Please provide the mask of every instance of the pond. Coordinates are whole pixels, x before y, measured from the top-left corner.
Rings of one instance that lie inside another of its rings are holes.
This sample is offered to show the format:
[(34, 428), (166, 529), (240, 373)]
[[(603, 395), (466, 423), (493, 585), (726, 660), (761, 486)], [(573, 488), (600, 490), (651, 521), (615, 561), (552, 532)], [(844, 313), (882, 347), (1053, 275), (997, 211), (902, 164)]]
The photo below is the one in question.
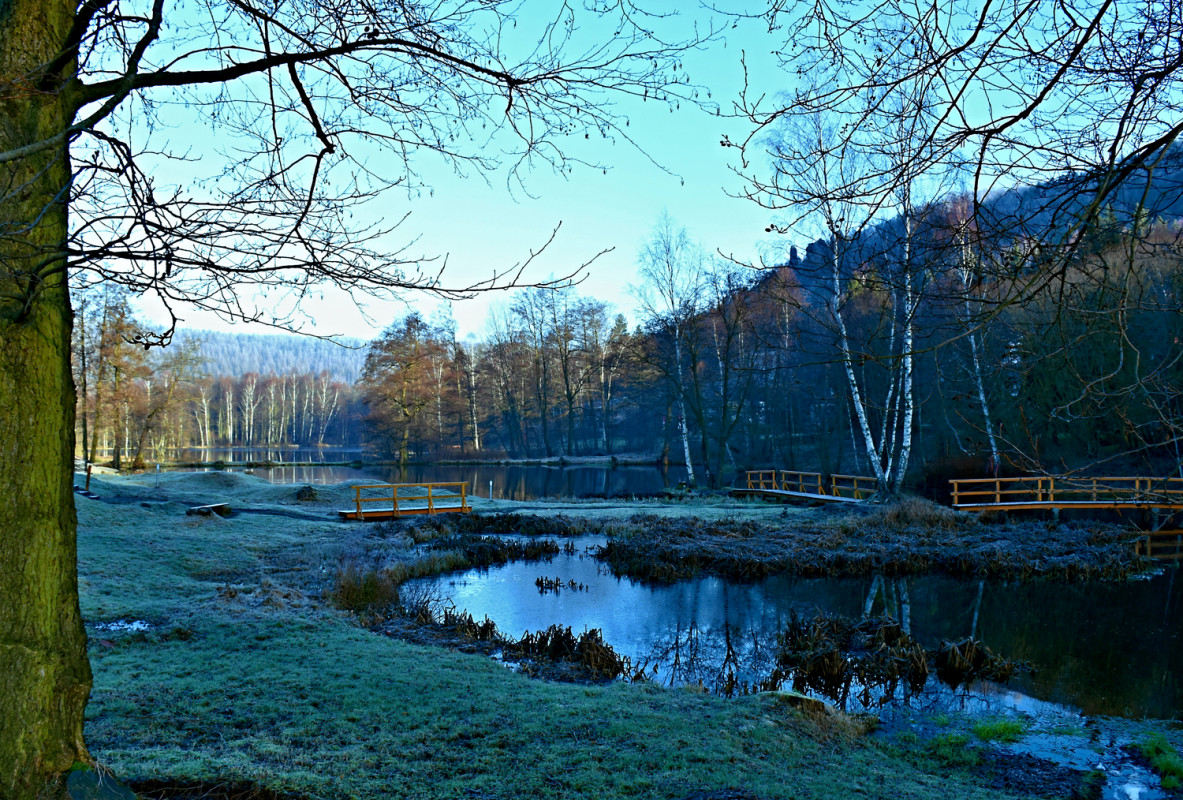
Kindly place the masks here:
[[(930, 576), (901, 579), (805, 579), (777, 576), (745, 585), (708, 576), (657, 587), (618, 577), (589, 553), (603, 537), (579, 537), (575, 554), (561, 554), (546, 562), (523, 562), (425, 579), (408, 584), (408, 591), (447, 600), (479, 620), (487, 615), (504, 634), (516, 637), (557, 623), (577, 631), (600, 628), (607, 643), (631, 659), (658, 665), (657, 680), (668, 684), (703, 683), (709, 687), (730, 661), (741, 680), (754, 681), (768, 674), (776, 636), (792, 616), (828, 612), (858, 619), (869, 607), (872, 614), (906, 618), (913, 636), (928, 649), (973, 635), (1002, 657), (1030, 662), (1036, 669), (1001, 686), (982, 683), (957, 691), (939, 687), (935, 681), (910, 703), (972, 712), (1009, 709), (1035, 713), (1061, 713), (1167, 719), (1183, 714), (1183, 648), (1179, 622), (1183, 607), (1174, 567), (1146, 580), (1076, 585), (1043, 582), (995, 583)], [(544, 592), (536, 584), (539, 578), (554, 580), (561, 588)]]
[(686, 470), (682, 467), (663, 468), (656, 465), (616, 465), (600, 463), (572, 465), (452, 465), (412, 464), (404, 468), (375, 466), (366, 468), (367, 474), (378, 477), (381, 482), (467, 482), (472, 493), (487, 498), (490, 494), (490, 483), (493, 498), (522, 501), (550, 498), (565, 498), (643, 496), (658, 494), (686, 480)]
[(347, 462), (363, 458), (362, 450), (341, 448), (293, 449), (234, 448), (217, 450), (183, 450), (175, 454), (179, 461), (212, 463), (218, 461), (227, 463), (260, 462), (283, 463), (284, 466), (244, 468), (227, 466), (227, 471), (248, 471), (273, 483), (326, 485), (365, 479), (380, 483), (467, 482), (470, 492), (480, 497), (511, 500), (526, 501), (550, 498), (617, 497), (631, 495), (642, 496), (658, 494), (686, 480), (686, 469), (680, 466), (591, 464), (546, 465), (480, 464), (465, 465), (439, 464), (411, 464), (404, 468), (393, 465), (325, 466), (326, 462)]

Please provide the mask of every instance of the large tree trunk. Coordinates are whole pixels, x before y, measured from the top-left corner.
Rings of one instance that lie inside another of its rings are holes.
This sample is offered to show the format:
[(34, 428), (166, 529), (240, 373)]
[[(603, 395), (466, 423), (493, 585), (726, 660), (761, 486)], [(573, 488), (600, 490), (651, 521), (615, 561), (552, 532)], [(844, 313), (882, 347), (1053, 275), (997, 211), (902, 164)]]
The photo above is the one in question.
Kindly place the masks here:
[[(76, 762), (88, 758), (82, 739), (84, 709), (91, 683), (78, 598), (74, 506), (72, 488), (75, 397), (69, 362), (71, 315), (63, 257), (67, 231), (69, 168), (66, 142), (31, 157), (0, 164), (0, 359), (0, 488), (4, 496), (0, 515), (0, 797), (27, 800), (52, 793), (49, 786)], [(35, 84), (38, 69), (56, 55), (71, 26), (73, 4), (59, 0), (0, 0), (0, 152), (48, 139), (69, 125), (68, 99)]]

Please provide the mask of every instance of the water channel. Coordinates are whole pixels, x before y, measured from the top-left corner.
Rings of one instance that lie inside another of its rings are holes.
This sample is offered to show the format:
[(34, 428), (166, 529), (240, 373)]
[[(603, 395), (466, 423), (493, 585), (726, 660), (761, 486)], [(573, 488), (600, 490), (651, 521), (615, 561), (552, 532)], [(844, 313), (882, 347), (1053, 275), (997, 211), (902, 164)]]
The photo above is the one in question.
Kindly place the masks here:
[[(574, 554), (561, 554), (546, 562), (523, 562), (425, 579), (409, 586), (409, 590), (441, 598), (481, 619), (487, 615), (503, 633), (513, 636), (559, 624), (580, 630), (600, 628), (606, 641), (628, 658), (659, 664), (657, 679), (664, 683), (712, 683), (732, 652), (738, 677), (749, 682), (768, 674), (775, 636), (792, 614), (811, 615), (819, 611), (859, 618), (874, 588), (871, 613), (900, 616), (906, 603), (913, 636), (928, 649), (973, 635), (1003, 657), (1030, 662), (1036, 669), (1001, 686), (981, 683), (955, 691), (940, 686), (934, 677), (926, 691), (905, 701), (940, 710), (981, 713), (996, 710), (1170, 719), (1183, 716), (1183, 646), (1179, 622), (1183, 604), (1174, 567), (1143, 580), (1075, 585), (1048, 582), (998, 583), (927, 576), (898, 579), (804, 579), (778, 576), (745, 585), (707, 576), (658, 587), (615, 576), (588, 552), (603, 538), (580, 537)], [(564, 588), (542, 592), (535, 583), (540, 577), (555, 580)]]

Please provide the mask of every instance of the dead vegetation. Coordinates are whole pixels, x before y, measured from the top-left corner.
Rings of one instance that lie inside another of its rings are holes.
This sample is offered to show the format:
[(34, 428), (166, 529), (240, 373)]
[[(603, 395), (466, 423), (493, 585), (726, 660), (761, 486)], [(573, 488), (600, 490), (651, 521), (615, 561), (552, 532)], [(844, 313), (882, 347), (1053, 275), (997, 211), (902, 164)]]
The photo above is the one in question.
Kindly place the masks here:
[(1133, 551), (1134, 532), (1103, 523), (1056, 524), (1030, 521), (997, 525), (914, 498), (858, 516), (796, 520), (790, 525), (749, 521), (708, 520), (640, 515), (632, 517), (597, 554), (618, 574), (644, 580), (670, 582), (705, 572), (740, 580), (755, 580), (777, 572), (810, 577), (889, 575), (935, 573), (993, 579), (1024, 579), (1047, 578), (1070, 581), (1126, 578), (1147, 568), (1148, 561)]
[(890, 702), (901, 687), (907, 695), (922, 692), (934, 670), (940, 680), (953, 688), (981, 679), (1004, 682), (1017, 672), (1030, 671), (1030, 665), (1001, 657), (976, 640), (968, 639), (956, 643), (945, 642), (935, 650), (927, 650), (908, 634), (897, 620), (886, 618), (868, 618), (856, 620), (825, 614), (804, 618), (794, 614), (778, 637), (775, 668), (762, 687), (775, 689), (788, 684), (798, 692), (811, 691), (845, 706), (852, 693), (864, 708)]
[[(481, 645), (478, 650), (489, 655), (495, 654), (524, 674), (550, 680), (585, 682), (603, 682), (619, 679), (635, 681), (647, 678), (646, 664), (633, 664), (631, 659), (618, 653), (605, 641), (599, 628), (575, 634), (569, 626), (553, 625), (543, 630), (525, 633), (516, 639), (501, 632), (488, 617), (478, 622), (469, 613), (427, 598), (414, 598), (395, 615), (369, 619), (372, 627), (385, 633), (417, 641), (432, 640), (436, 643), (455, 646), (470, 643)], [(408, 625), (416, 627), (416, 636), (406, 636)]]
[(490, 514), (475, 514), (422, 516), (411, 519), (399, 519), (382, 522), (373, 526), (373, 535), (382, 538), (405, 536), (415, 543), (419, 544), (471, 534), (496, 535), (510, 534), (523, 537), (570, 537), (604, 532), (612, 527), (611, 523), (582, 518), (570, 518), (563, 515), (545, 516), (512, 513)]

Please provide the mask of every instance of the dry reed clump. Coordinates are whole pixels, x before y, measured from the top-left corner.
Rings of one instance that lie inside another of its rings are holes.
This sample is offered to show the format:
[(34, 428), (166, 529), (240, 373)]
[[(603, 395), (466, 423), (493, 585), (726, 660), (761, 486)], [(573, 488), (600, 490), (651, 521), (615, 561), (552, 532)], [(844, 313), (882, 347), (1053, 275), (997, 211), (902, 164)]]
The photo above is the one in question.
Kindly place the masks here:
[(338, 568), (330, 593), (330, 598), (334, 605), (342, 609), (356, 612), (371, 611), (388, 611), (400, 605), (400, 587), (409, 580), (468, 568), (472, 565), (462, 553), (452, 552), (430, 553), (419, 560), (379, 567), (351, 561), (343, 564)]
[(950, 530), (975, 524), (971, 516), (918, 497), (906, 497), (884, 506), (877, 508), (864, 518), (864, 523), (868, 526), (882, 526), (893, 531), (908, 531), (918, 529), (941, 530)]
[[(429, 539), (429, 552), (421, 558), (389, 564), (368, 563), (360, 556), (343, 561), (337, 570), (329, 595), (333, 604), (342, 609), (365, 613), (369, 622), (378, 621), (407, 603), (400, 597), (400, 587), (408, 580), (473, 568), (505, 563), (516, 560), (546, 560), (561, 551), (554, 539), (520, 541), (450, 532), (445, 537)], [(403, 535), (406, 530), (390, 528), (379, 533), (383, 536)], [(448, 530), (445, 524), (432, 527), (442, 533)]]
[(549, 593), (560, 594), (563, 590), (578, 591), (588, 591), (588, 587), (584, 584), (573, 579), (564, 582), (560, 577), (550, 578), (546, 576), (540, 576), (535, 580), (535, 585), (538, 589), (540, 594), (544, 595)]
[(552, 539), (522, 541), (464, 533), (457, 534), (433, 541), (429, 546), (432, 551), (453, 551), (463, 554), (468, 566), (481, 567), (507, 563), (512, 560), (542, 560), (549, 559), (561, 552), (558, 543)]
[(966, 638), (956, 642), (945, 641), (936, 651), (933, 658), (934, 664), (938, 677), (944, 682), (954, 688), (977, 679), (982, 679), (1005, 683), (1016, 673), (1032, 671), (1029, 663), (1009, 660), (997, 654), (980, 642), (971, 638)]
[(562, 516), (546, 517), (513, 513), (486, 515), (474, 513), (465, 515), (443, 515), (416, 517), (413, 521), (400, 519), (377, 523), (374, 527), (375, 534), (384, 538), (396, 535), (407, 535), (417, 545), (461, 535), (486, 534), (512, 534), (528, 537), (568, 537), (607, 532), (613, 523), (589, 519), (577, 518), (573, 519)]
[(553, 625), (546, 629), (533, 633), (526, 633), (518, 641), (506, 641), (505, 651), (521, 658), (542, 658), (552, 662), (567, 662), (596, 680), (613, 680), (620, 677), (636, 679), (638, 674), (643, 675), (644, 669), (634, 669), (630, 659), (617, 653), (612, 647), (603, 641), (602, 631), (598, 629), (586, 630), (576, 636), (570, 627)]
[(584, 518), (570, 518), (560, 515), (546, 517), (513, 513), (503, 513), (490, 515), (471, 514), (458, 521), (456, 528), (458, 532), (467, 533), (498, 534), (514, 534), (530, 537), (542, 536), (559, 537), (567, 537), (599, 533), (603, 532), (606, 523), (597, 520)]
[(890, 701), (901, 684), (913, 693), (923, 689), (929, 674), (928, 658), (924, 648), (907, 635), (897, 621), (885, 618), (855, 620), (821, 614), (806, 620), (794, 613), (784, 631), (777, 636), (776, 666), (767, 683), (779, 686), (789, 681), (796, 691), (812, 690), (845, 705), (853, 686), (858, 689), (863, 706)]
[(821, 613), (807, 620), (794, 613), (784, 631), (778, 635), (774, 670), (760, 687), (773, 691), (788, 683), (796, 692), (811, 691), (845, 705), (853, 692), (864, 708), (889, 702), (901, 686), (908, 693), (921, 692), (932, 672), (952, 688), (979, 679), (1004, 682), (1017, 673), (1031, 670), (1030, 664), (1004, 659), (974, 639), (943, 643), (937, 650), (928, 650), (913, 639), (896, 620), (888, 618), (869, 618), (856, 620)]
[(503, 660), (520, 663), (525, 674), (559, 680), (594, 681), (607, 681), (619, 678), (634, 681), (647, 679), (645, 664), (634, 665), (628, 657), (619, 654), (604, 640), (600, 629), (586, 630), (576, 636), (570, 627), (553, 625), (544, 630), (525, 633), (519, 640), (504, 635), (488, 617), (479, 623), (467, 612), (422, 599), (414, 606), (404, 609), (404, 614), (418, 625), (454, 635), (466, 640), (494, 644), (501, 647)]

